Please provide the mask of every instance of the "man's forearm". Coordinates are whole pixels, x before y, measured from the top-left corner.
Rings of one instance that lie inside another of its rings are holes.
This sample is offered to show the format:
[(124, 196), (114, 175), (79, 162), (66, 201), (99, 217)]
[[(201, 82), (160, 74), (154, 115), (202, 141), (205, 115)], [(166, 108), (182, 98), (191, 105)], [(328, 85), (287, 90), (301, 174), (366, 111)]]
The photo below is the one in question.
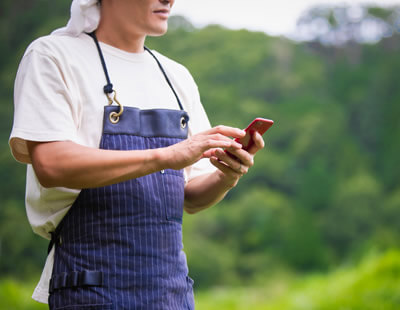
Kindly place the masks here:
[(185, 199), (184, 208), (187, 213), (192, 214), (196, 213), (213, 205), (214, 205), (223, 199), (229, 190), (235, 186), (238, 180), (227, 180), (221, 171), (217, 170), (213, 173), (204, 175), (196, 177), (188, 182), (185, 187)]
[(86, 147), (70, 142), (58, 142), (42, 143), (28, 142), (28, 146), (31, 156), (34, 169), (41, 184), (46, 187), (66, 187), (80, 189), (104, 186), (117, 183), (152, 173), (165, 168), (161, 157), (165, 156), (165, 152), (160, 152), (156, 149), (151, 150), (123, 151), (104, 150)]

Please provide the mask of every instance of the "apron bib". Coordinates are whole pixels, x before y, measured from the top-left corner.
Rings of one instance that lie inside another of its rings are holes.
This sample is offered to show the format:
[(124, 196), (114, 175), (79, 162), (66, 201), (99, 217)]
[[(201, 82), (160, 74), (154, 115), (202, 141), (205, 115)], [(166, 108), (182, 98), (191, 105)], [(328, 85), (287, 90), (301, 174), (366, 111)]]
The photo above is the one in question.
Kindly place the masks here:
[[(55, 246), (54, 266), (50, 286), (49, 309), (106, 309), (165, 310), (194, 309), (193, 282), (188, 276), (186, 257), (182, 249), (182, 221), (184, 197), (184, 183), (183, 170), (166, 169), (155, 173), (109, 186), (82, 190), (74, 203), (54, 233), (50, 247)], [(109, 95), (113, 91), (100, 47), (94, 34), (91, 34), (97, 46), (108, 84), (103, 88), (111, 101), (116, 101), (119, 106), (105, 106), (104, 112), (103, 132), (99, 148), (109, 150), (143, 150), (170, 146), (187, 138), (189, 117), (183, 109), (178, 97), (160, 63), (150, 51), (146, 49), (155, 59), (177, 99), (180, 110), (159, 109), (145, 110), (129, 107), (123, 108), (115, 98), (111, 99)]]

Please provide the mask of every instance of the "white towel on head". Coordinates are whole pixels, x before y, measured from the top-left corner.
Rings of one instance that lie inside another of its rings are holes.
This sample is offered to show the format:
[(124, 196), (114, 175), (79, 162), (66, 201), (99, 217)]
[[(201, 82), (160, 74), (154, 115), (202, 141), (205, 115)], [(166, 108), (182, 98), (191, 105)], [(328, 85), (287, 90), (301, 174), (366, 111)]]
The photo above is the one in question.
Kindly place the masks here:
[(94, 31), (97, 27), (99, 23), (100, 19), (100, 8), (97, 0), (73, 0), (71, 6), (71, 15), (70, 19), (65, 27), (56, 30), (52, 32), (52, 34), (59, 35), (67, 35), (78, 36), (84, 32), (90, 32)]

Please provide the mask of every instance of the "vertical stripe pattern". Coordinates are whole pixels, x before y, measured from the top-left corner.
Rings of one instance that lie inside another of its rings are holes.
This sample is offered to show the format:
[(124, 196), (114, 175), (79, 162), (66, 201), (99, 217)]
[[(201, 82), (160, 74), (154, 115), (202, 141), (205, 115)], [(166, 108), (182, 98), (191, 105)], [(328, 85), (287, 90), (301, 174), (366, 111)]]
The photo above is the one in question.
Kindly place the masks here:
[[(167, 310), (194, 309), (192, 281), (188, 276), (186, 258), (182, 248), (182, 223), (184, 192), (184, 184), (183, 171), (168, 169), (142, 177), (105, 187), (90, 189), (83, 189), (75, 202), (61, 223), (60, 235), (61, 243), (56, 245), (53, 277), (77, 271), (101, 271), (103, 275), (103, 286), (66, 287), (55, 290), (50, 294), (49, 301), (50, 309), (131, 309), (140, 310), (163, 309)], [(179, 142), (183, 139), (169, 136), (168, 131), (162, 136), (143, 136), (123, 133), (103, 134), (100, 148), (114, 150), (139, 150), (166, 147)], [(163, 112), (158, 111), (158, 119)]]

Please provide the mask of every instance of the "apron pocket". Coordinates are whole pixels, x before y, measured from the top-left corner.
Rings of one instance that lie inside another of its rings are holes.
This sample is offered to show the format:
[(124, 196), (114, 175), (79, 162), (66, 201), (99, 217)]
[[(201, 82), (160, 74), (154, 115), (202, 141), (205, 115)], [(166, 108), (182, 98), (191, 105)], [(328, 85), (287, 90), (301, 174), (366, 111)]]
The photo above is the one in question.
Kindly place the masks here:
[(73, 305), (56, 308), (53, 310), (114, 310), (113, 305), (110, 303), (106, 304), (97, 304), (79, 305)]

